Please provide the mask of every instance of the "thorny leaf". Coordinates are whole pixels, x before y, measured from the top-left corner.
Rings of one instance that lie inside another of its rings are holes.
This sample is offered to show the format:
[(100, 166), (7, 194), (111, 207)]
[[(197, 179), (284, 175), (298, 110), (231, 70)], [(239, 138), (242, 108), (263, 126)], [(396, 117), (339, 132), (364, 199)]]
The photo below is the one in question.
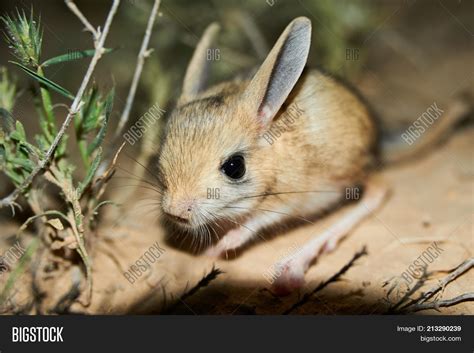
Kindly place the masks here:
[(26, 135), (25, 130), (22, 123), (20, 121), (16, 121), (15, 127), (16, 125), (16, 130), (11, 133), (10, 136), (13, 139), (21, 143), (24, 142), (26, 142)]
[(112, 89), (107, 96), (104, 104), (105, 112), (104, 118), (102, 122), (101, 121), (101, 126), (99, 132), (96, 137), (88, 147), (88, 153), (91, 154), (97, 147), (101, 145), (105, 136), (108, 123), (112, 110), (113, 106), (115, 91), (116, 90)]
[(102, 148), (99, 148), (99, 149), (95, 157), (91, 166), (88, 171), (86, 177), (83, 182), (79, 183), (78, 187), (77, 188), (77, 194), (79, 199), (80, 199), (83, 193), (90, 184), (91, 183), (100, 164), (102, 155)]
[[(71, 61), (93, 56), (95, 52), (95, 49), (91, 49), (89, 50), (75, 51), (71, 51), (65, 54), (60, 55), (49, 59), (42, 63), (41, 66), (44, 67), (60, 63)], [(104, 48), (104, 54), (112, 52), (115, 49), (111, 48)]]
[(67, 90), (56, 83), (37, 73), (25, 66), (19, 63), (13, 61), (9, 61), (13, 64), (17, 66), (21, 69), (26, 73), (36, 80), (41, 84), (53, 90), (67, 98), (71, 99), (72, 100), (74, 99), (74, 95)]

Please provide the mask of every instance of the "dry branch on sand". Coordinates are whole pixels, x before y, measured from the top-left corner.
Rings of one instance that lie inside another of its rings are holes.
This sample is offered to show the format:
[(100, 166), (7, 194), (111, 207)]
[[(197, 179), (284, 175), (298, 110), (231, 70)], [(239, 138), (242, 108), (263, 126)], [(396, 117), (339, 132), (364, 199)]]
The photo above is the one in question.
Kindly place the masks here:
[(224, 273), (220, 269), (213, 267), (210, 272), (205, 275), (197, 284), (190, 289), (185, 291), (176, 301), (170, 305), (160, 312), (160, 314), (173, 314), (178, 306), (182, 304), (186, 305), (185, 301), (195, 294), (201, 289), (206, 287), (213, 281), (221, 274)]
[(449, 274), (441, 280), (434, 286), (426, 292), (422, 292), (416, 299), (410, 299), (419, 289), (423, 287), (431, 275), (425, 267), (422, 275), (412, 288), (408, 290), (398, 302), (390, 307), (387, 313), (406, 313), (415, 312), (423, 310), (432, 309), (439, 311), (439, 307), (447, 307), (468, 301), (474, 301), (474, 292), (466, 293), (461, 294), (453, 298), (443, 300), (439, 299), (428, 301), (438, 293), (443, 291), (447, 285), (474, 267), (474, 258), (470, 258), (459, 265), (455, 268), (449, 271)]
[(295, 303), (289, 308), (282, 313), (286, 315), (292, 313), (296, 309), (300, 307), (309, 301), (315, 294), (323, 289), (328, 285), (337, 281), (340, 280), (341, 276), (345, 274), (355, 263), (358, 259), (368, 254), (365, 245), (362, 249), (355, 253), (349, 262), (344, 265), (341, 269), (328, 279), (322, 282), (312, 290), (306, 293), (300, 300)]

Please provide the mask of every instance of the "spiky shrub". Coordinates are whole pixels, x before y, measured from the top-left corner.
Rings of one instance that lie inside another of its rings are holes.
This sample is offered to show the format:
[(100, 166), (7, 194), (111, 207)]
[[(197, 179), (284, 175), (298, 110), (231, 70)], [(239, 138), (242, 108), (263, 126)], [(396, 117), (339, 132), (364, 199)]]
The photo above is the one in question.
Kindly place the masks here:
[[(94, 220), (99, 208), (110, 202), (101, 200), (106, 185), (113, 173), (113, 166), (109, 166), (100, 176), (96, 175), (102, 159), (102, 146), (114, 100), (114, 89), (104, 94), (95, 85), (83, 96), (81, 108), (74, 118), (74, 129), (78, 150), (82, 160), (85, 177), (80, 181), (75, 175), (76, 166), (66, 149), (67, 134), (61, 140), (44, 172), (39, 178), (56, 186), (48, 195), (40, 194), (37, 180), (21, 192), (34, 214), (19, 228), (19, 233), (32, 223), (36, 226), (38, 236), (31, 245), (30, 254), (40, 243), (54, 250), (62, 250), (65, 259), (74, 260), (74, 253), (78, 253), (84, 265), (90, 294), (92, 284), (90, 275), (91, 265), (87, 250), (87, 238), (95, 225)], [(16, 188), (22, 186), (25, 180), (43, 158), (58, 132), (56, 114), (53, 108), (53, 94), (59, 94), (69, 99), (75, 98), (70, 92), (45, 76), (44, 68), (60, 63), (63, 63), (94, 55), (94, 50), (81, 51), (74, 54), (68, 53), (41, 62), (42, 33), (40, 20), (34, 18), (32, 9), (29, 17), (23, 12), (17, 11), (14, 15), (0, 17), (5, 27), (6, 40), (16, 61), (10, 61), (39, 84), (39, 92), (34, 99), (40, 130), (33, 141), (29, 141), (22, 123), (16, 119), (13, 112), (17, 89), (6, 68), (0, 68), (0, 171), (4, 173)], [(7, 298), (12, 282), (18, 274), (17, 270), (12, 275), (0, 296), (0, 303)], [(54, 200), (59, 198), (63, 201), (55, 204), (65, 206), (44, 210), (52, 202), (44, 202), (48, 199)]]

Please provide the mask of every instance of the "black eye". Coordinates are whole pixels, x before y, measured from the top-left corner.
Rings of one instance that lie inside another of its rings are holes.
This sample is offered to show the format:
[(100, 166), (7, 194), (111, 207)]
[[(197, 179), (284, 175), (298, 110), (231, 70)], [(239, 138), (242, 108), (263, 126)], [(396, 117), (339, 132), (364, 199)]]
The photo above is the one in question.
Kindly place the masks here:
[(223, 163), (221, 167), (221, 170), (225, 175), (234, 180), (242, 178), (244, 175), (246, 170), (245, 165), (245, 161), (243, 156), (239, 154), (237, 154), (232, 156)]

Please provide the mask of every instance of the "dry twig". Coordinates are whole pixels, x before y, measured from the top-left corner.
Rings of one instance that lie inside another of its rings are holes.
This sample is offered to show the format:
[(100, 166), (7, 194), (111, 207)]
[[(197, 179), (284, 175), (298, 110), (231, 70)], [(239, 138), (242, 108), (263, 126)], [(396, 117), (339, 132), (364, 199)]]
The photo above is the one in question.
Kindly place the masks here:
[(66, 5), (68, 6), (71, 11), (75, 14), (84, 25), (87, 31), (91, 32), (94, 38), (94, 42), (96, 45), (99, 40), (100, 36), (100, 28), (97, 30), (95, 29), (83, 14), (72, 0), (65, 0)]
[(474, 292), (470, 292), (472, 293), (467, 293), (463, 294), (451, 299), (437, 301), (425, 303), (419, 303), (412, 305), (409, 309), (409, 311), (413, 312), (430, 309), (434, 309), (439, 311), (439, 307), (447, 307), (459, 304), (459, 303), (469, 301), (474, 301)]
[(474, 267), (474, 258), (470, 258), (462, 263), (454, 269), (435, 286), (426, 292), (419, 295), (417, 299), (408, 300), (411, 295), (424, 285), (430, 274), (426, 272), (426, 268), (424, 268), (424, 274), (417, 282), (414, 287), (407, 292), (395, 305), (391, 307), (387, 313), (410, 312), (431, 309), (439, 310), (440, 307), (448, 307), (467, 301), (474, 301), (474, 293), (465, 293), (454, 298), (443, 300), (434, 300), (428, 303), (427, 301), (437, 293), (443, 290), (451, 282)]
[(447, 276), (434, 287), (427, 292), (422, 295), (422, 297), (417, 300), (418, 303), (422, 303), (429, 299), (435, 294), (442, 289), (449, 283), (473, 267), (474, 267), (474, 257), (465, 261), (457, 267)]
[(429, 309), (434, 309), (438, 310), (439, 307), (445, 307), (455, 305), (461, 302), (473, 300), (474, 293), (466, 293), (454, 298), (445, 300), (437, 300), (427, 303), (426, 301), (431, 298), (437, 293), (442, 290), (451, 282), (469, 270), (474, 266), (474, 257), (465, 261), (455, 268), (449, 275), (444, 278), (435, 286), (426, 292), (421, 294), (418, 298), (411, 301), (400, 307), (400, 310), (413, 311), (417, 311)]
[(221, 274), (224, 273), (220, 269), (213, 267), (211, 271), (200, 280), (196, 285), (179, 297), (177, 301), (173, 304), (161, 312), (163, 314), (171, 314), (176, 308), (180, 303), (184, 303), (186, 299), (187, 299), (193, 295), (197, 292), (202, 288), (206, 287), (213, 281)]
[(129, 91), (124, 109), (120, 118), (116, 132), (116, 137), (119, 136), (126, 124), (129, 118), (130, 112), (134, 101), (137, 88), (142, 72), (145, 60), (150, 54), (152, 50), (148, 48), (149, 42), (151, 36), (152, 30), (161, 1), (159, 0), (155, 0), (148, 20), (147, 27), (145, 33), (137, 59), (137, 63), (131, 85)]
[(362, 249), (355, 253), (351, 260), (345, 265), (336, 273), (328, 279), (317, 286), (311, 291), (306, 293), (300, 300), (292, 305), (289, 309), (285, 310), (282, 314), (286, 315), (289, 314), (296, 309), (301, 306), (308, 302), (311, 297), (316, 293), (324, 288), (331, 283), (338, 281), (342, 275), (346, 273), (355, 263), (359, 258), (368, 254), (365, 245)]

